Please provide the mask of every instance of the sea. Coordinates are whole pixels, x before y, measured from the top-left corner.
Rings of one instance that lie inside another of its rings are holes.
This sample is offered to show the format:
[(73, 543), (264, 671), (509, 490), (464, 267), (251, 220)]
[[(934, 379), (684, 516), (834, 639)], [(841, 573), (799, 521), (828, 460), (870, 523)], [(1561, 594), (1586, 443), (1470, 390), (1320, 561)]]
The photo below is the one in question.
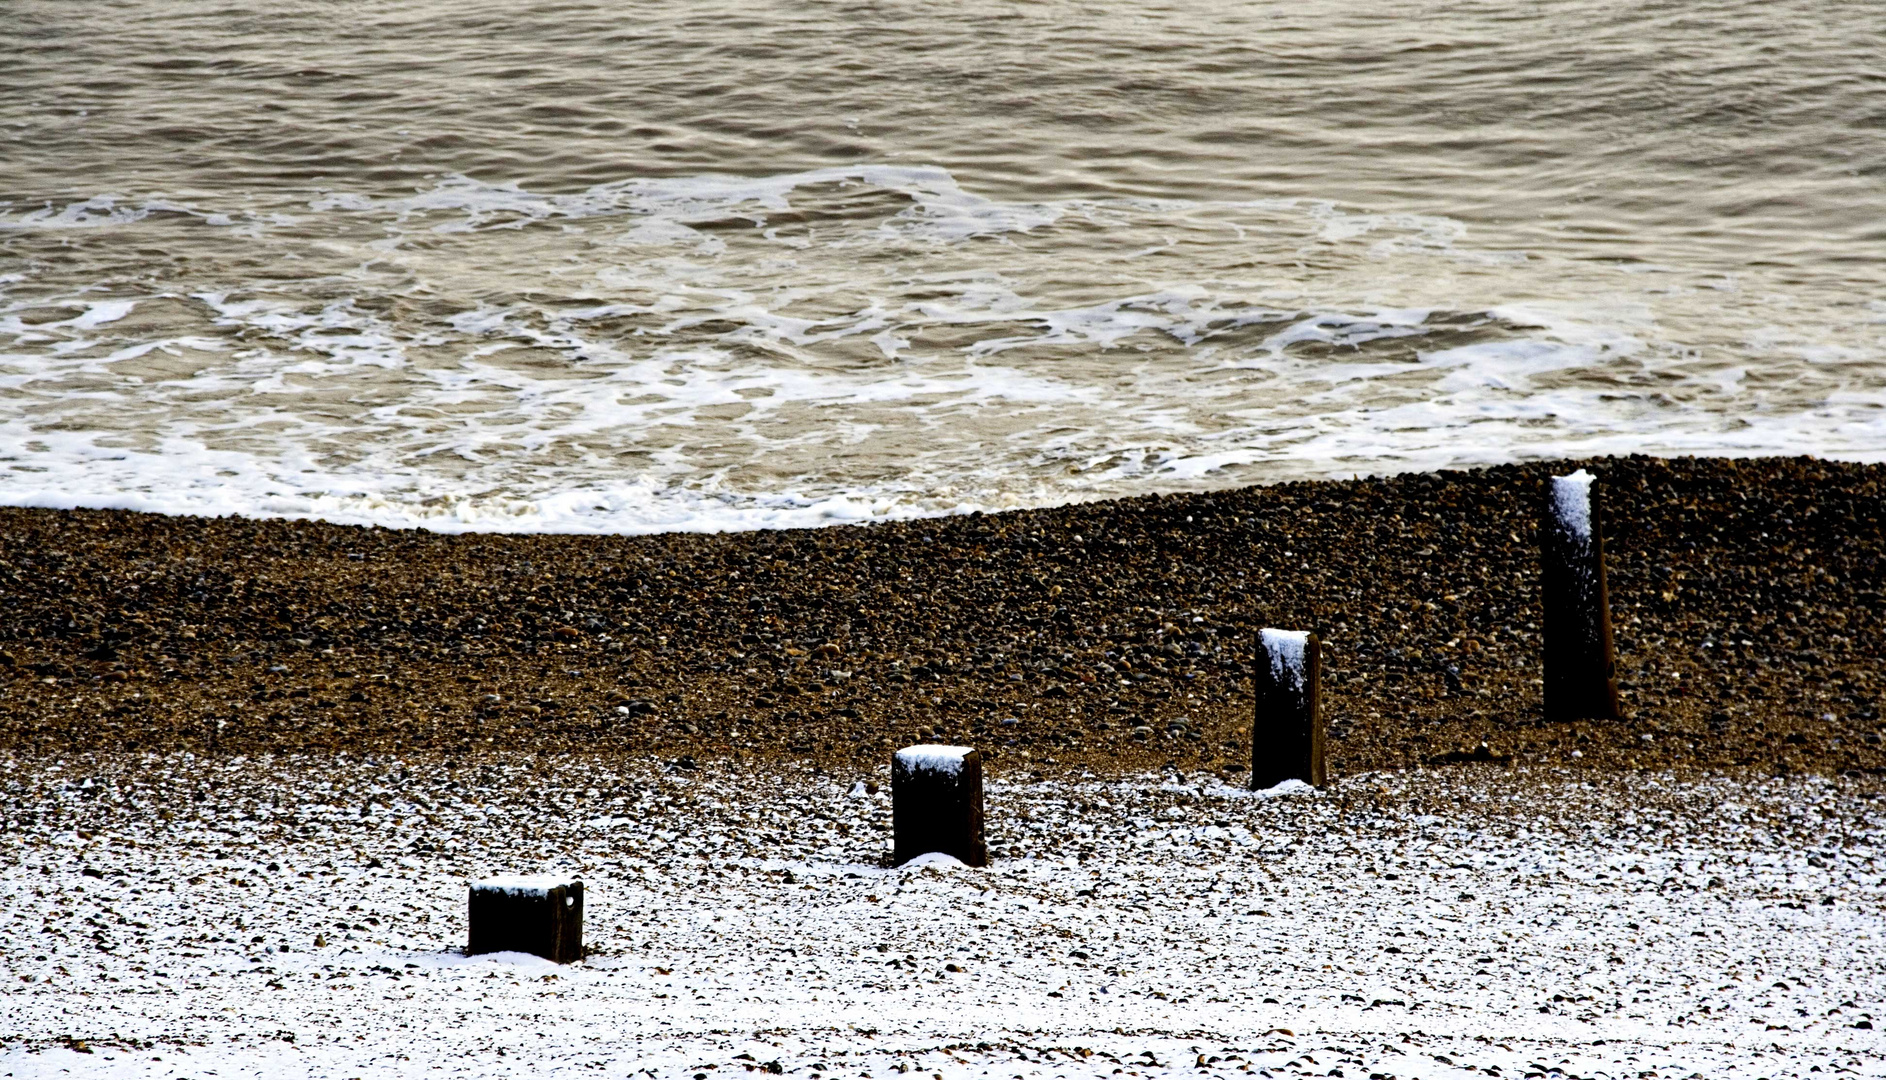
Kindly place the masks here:
[(7, 0), (0, 8), (0, 504), (310, 518), (435, 530), (630, 533), (792, 527), (1058, 504), (1134, 494), (1612, 454), (1886, 456), (1886, 14), (1877, 0), (1083, 0), (295, 0)]

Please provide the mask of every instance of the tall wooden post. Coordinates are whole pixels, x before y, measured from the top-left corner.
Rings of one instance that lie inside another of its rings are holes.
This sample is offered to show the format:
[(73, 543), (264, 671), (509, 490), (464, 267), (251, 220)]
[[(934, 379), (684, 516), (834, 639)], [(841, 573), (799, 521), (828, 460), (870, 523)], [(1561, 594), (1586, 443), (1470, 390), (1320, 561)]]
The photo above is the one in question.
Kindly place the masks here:
[(1262, 790), (1295, 778), (1319, 787), (1326, 783), (1324, 736), (1320, 704), (1320, 641), (1314, 633), (1266, 628), (1261, 631), (1254, 665), (1255, 705), (1251, 743), (1251, 787)]
[(925, 744), (896, 751), (892, 764), (894, 861), (900, 865), (926, 853), (941, 852), (971, 866), (986, 866), (988, 859), (984, 837), (982, 772), (979, 752), (971, 748)]
[(1592, 474), (1582, 469), (1570, 475), (1551, 478), (1545, 501), (1541, 533), (1544, 628), (1543, 643), (1544, 712), (1547, 720), (1623, 719), (1619, 698), (1605, 566), (1601, 505)]

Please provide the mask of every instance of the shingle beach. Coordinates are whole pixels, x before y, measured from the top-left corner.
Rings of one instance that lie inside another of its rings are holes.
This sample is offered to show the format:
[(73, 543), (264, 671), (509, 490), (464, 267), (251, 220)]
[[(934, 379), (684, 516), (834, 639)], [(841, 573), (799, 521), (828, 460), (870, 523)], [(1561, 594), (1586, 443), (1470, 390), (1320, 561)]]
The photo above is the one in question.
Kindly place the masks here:
[[(1880, 706), (1882, 468), (1801, 460), (1587, 462), (1605, 490), (1625, 722), (1540, 722), (1535, 527), (1544, 478), (1574, 463), (1229, 492), (803, 532), (640, 538), (442, 536), (294, 522), (0, 510), (5, 601), (0, 912), (0, 1074), (143, 1077), (576, 1076), (1139, 1077), (1795, 1077), (1885, 1074), (1886, 895)], [(1324, 635), (1331, 783), (1245, 788), (1252, 635), (1271, 624)], [(986, 750), (989, 867), (933, 856), (890, 867), (889, 750), (945, 739)], [(553, 874), (585, 882), (587, 959), (564, 967), (519, 954), (464, 956), (466, 883), (500, 874)]]
[[(896, 745), (946, 740), (982, 746), (994, 769), (1179, 767), (1233, 772), (1248, 760), (1251, 643), (1264, 625), (1320, 632), (1333, 773), (1488, 757), (1604, 768), (1734, 768), (1832, 773), (1886, 769), (1879, 707), (1886, 687), (1886, 467), (1801, 459), (1711, 460), (1629, 458), (1282, 486), (816, 530), (638, 537), (442, 535), (289, 521), (175, 518), (116, 512), (0, 509), (0, 745), (22, 752), (106, 749), (574, 752), (689, 760), (761, 758), (832, 764), (881, 762)], [(1545, 478), (1583, 465), (1601, 476), (1625, 724), (1541, 722), (1537, 523)]]

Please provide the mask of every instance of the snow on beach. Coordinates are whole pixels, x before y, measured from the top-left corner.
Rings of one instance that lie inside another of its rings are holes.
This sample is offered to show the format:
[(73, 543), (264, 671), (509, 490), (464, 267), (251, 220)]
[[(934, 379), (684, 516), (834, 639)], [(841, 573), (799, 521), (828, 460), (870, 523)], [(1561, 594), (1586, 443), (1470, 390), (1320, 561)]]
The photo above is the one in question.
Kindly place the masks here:
[[(418, 1075), (877, 1076), (1504, 1076), (1767, 1077), (1886, 1073), (1883, 831), (1886, 809), (1873, 780), (1707, 779), (1475, 768), (1345, 777), (1328, 789), (1263, 796), (1174, 773), (1053, 779), (998, 772), (987, 789), (993, 865), (887, 868), (889, 796), (845, 772), (745, 764), (684, 771), (574, 759), (424, 761), (117, 757), (0, 760), (0, 791), (10, 804), (1, 905), (0, 1074), (182, 1077)], [(581, 876), (591, 958), (563, 967), (523, 956), (463, 957), (465, 885), (480, 876), (524, 873)]]

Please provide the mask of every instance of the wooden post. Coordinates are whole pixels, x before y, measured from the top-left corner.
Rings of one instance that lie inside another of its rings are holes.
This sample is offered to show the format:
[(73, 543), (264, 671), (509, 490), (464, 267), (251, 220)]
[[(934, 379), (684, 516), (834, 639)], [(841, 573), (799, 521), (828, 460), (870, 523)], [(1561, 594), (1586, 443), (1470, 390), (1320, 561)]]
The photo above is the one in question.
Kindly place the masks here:
[(1255, 706), (1251, 743), (1251, 788), (1265, 790), (1292, 778), (1320, 787), (1326, 783), (1324, 736), (1320, 704), (1320, 641), (1314, 633), (1266, 628), (1261, 631), (1254, 670)]
[(1544, 629), (1543, 638), (1544, 713), (1548, 720), (1623, 719), (1617, 685), (1613, 636), (1609, 609), (1600, 503), (1591, 474), (1581, 469), (1571, 475), (1551, 478), (1546, 495), (1541, 533)]
[(988, 859), (984, 836), (982, 771), (979, 751), (970, 748), (927, 744), (908, 747), (893, 754), (892, 777), (895, 864), (901, 865), (925, 853), (942, 852), (970, 866), (986, 866)]
[(507, 951), (529, 953), (560, 963), (569, 963), (582, 958), (583, 882), (556, 877), (498, 877), (473, 883), (470, 888), (468, 955)]

